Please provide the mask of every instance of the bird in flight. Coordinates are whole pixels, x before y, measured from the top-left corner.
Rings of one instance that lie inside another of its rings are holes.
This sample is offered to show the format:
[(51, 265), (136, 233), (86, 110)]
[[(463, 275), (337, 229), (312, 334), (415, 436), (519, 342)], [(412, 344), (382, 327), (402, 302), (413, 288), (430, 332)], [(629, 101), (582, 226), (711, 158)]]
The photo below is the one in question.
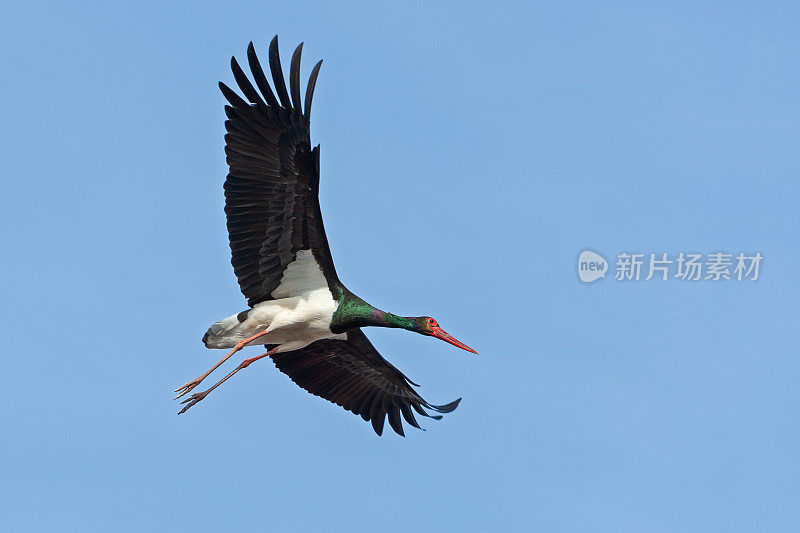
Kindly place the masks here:
[[(269, 65), (275, 92), (270, 86), (251, 42), (246, 53), (255, 88), (234, 57), (230, 62), (234, 77), (246, 100), (220, 81), (219, 86), (229, 105), (225, 105), (226, 153), (229, 170), (224, 186), (227, 225), (234, 272), (250, 308), (213, 324), (202, 338), (206, 347), (231, 350), (205, 373), (175, 390), (185, 405), (179, 414), (194, 406), (225, 381), (254, 362), (268, 357), (300, 387), (370, 421), (376, 433), (381, 436), (386, 416), (393, 431), (404, 436), (401, 415), (412, 426), (419, 428), (414, 413), (439, 420), (442, 416), (426, 412), (449, 413), (456, 408), (461, 398), (444, 405), (431, 405), (412, 388), (417, 385), (381, 356), (361, 329), (370, 326), (399, 328), (440, 339), (472, 353), (478, 352), (447, 334), (432, 317), (402, 317), (376, 308), (346, 289), (336, 274), (322, 220), (319, 199), (319, 144), (312, 149), (310, 138), (310, 113), (313, 93), (322, 60), (311, 71), (303, 101), (301, 97), (299, 74), (302, 43), (295, 49), (290, 64), (288, 92), (279, 58), (277, 35), (269, 46)], [(209, 375), (242, 348), (263, 344), (269, 351), (245, 361), (206, 391), (190, 393)]]

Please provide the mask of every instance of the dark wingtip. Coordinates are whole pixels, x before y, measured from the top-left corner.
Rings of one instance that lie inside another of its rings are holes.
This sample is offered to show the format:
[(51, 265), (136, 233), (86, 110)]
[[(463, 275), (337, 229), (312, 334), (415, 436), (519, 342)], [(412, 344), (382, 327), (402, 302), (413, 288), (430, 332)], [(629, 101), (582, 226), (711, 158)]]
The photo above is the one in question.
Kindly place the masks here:
[(371, 420), (374, 431), (376, 432), (378, 436), (382, 435), (383, 428), (385, 420), (385, 413), (381, 413), (377, 416), (373, 416), (372, 420)]
[(290, 65), (290, 89), (293, 106), (297, 112), (302, 113), (300, 89), (299, 80), (299, 74), (301, 57), (303, 46), (302, 41), (297, 47), (293, 53)]
[(311, 73), (309, 79), (306, 91), (305, 100), (304, 111), (303, 113), (307, 120), (309, 119), (314, 90), (315, 88), (316, 82), (320, 69), (323, 60), (320, 60), (313, 68)]
[(413, 412), (409, 406), (405, 403), (401, 403), (400, 408), (402, 414), (406, 421), (415, 428), (422, 429), (419, 425), (414, 416)]
[(311, 103), (312, 103), (313, 95), (317, 79), (323, 61), (321, 58), (315, 65), (312, 69), (309, 79), (306, 91), (305, 102), (305, 113), (307, 116), (310, 115)]
[(405, 437), (401, 419), (400, 410), (399, 406), (395, 404), (388, 411), (388, 417), (390, 425), (395, 432), (401, 436)]
[(247, 105), (238, 95), (223, 82), (219, 82), (218, 86), (226, 100), (230, 103), (233, 108), (245, 106), (246, 107)]
[(278, 37), (276, 34), (269, 46), (269, 57), (270, 69), (272, 74), (274, 86), (283, 107), (288, 109), (291, 108), (291, 102), (286, 88), (280, 61), (278, 46)]
[(279, 107), (278, 102), (269, 84), (259, 61), (252, 40), (247, 47), (247, 56), (251, 71), (258, 87), (262, 94), (266, 99), (269, 106)]
[(454, 401), (444, 405), (438, 406), (434, 405), (430, 405), (430, 409), (431, 408), (440, 413), (447, 413), (451, 412), (456, 409), (462, 399), (463, 398), (459, 398)]
[(231, 69), (235, 79), (239, 87), (245, 96), (250, 102), (252, 104), (266, 107), (266, 105), (243, 71), (235, 57), (231, 57)]

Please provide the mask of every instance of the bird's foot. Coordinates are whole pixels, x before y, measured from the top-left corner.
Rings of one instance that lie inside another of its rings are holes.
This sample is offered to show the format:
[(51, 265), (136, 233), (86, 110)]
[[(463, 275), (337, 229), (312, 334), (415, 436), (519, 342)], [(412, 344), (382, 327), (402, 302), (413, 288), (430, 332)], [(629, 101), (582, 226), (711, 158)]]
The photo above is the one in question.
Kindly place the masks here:
[(200, 377), (196, 379), (189, 382), (183, 386), (175, 390), (178, 394), (172, 399), (177, 399), (183, 396), (191, 391), (198, 385), (199, 385), (202, 380)]
[(198, 393), (194, 393), (183, 401), (180, 403), (187, 405), (177, 414), (181, 414), (185, 412), (191, 407), (203, 400), (211, 390), (207, 390)]

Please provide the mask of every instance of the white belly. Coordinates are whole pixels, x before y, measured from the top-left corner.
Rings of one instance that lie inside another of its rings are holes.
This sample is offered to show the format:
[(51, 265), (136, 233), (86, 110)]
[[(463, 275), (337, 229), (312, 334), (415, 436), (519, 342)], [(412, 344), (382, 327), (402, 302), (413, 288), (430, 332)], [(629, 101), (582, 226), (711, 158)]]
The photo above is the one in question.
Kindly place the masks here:
[(320, 267), (310, 250), (299, 250), (294, 261), (285, 269), (279, 285), (271, 294), (274, 299), (256, 304), (252, 309), (224, 319), (211, 326), (203, 340), (208, 348), (232, 348), (239, 342), (266, 330), (266, 334), (252, 341), (248, 345), (280, 344), (278, 351), (289, 351), (299, 349), (317, 340), (328, 338), (347, 339), (345, 334), (333, 334), (329, 329), (332, 317), (338, 306), (329, 289)]
[(232, 348), (240, 341), (266, 330), (267, 334), (247, 344), (249, 345), (279, 344), (279, 352), (299, 349), (317, 340), (327, 338), (346, 339), (346, 334), (334, 334), (329, 329), (332, 317), (338, 306), (329, 289), (325, 287), (306, 292), (302, 295), (261, 302), (247, 312), (246, 318), (241, 323), (239, 318), (241, 314), (232, 316), (219, 321), (210, 328), (206, 338), (206, 346), (210, 348)]

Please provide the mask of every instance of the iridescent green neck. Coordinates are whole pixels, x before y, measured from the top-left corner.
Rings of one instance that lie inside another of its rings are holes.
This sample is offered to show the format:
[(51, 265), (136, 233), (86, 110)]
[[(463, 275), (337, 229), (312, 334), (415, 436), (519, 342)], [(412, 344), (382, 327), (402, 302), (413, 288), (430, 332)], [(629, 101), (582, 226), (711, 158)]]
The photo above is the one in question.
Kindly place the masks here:
[(406, 329), (412, 331), (418, 331), (418, 326), (415, 318), (403, 317), (377, 309), (343, 287), (338, 295), (338, 308), (333, 315), (330, 328), (333, 333), (342, 333), (351, 328), (374, 326)]

